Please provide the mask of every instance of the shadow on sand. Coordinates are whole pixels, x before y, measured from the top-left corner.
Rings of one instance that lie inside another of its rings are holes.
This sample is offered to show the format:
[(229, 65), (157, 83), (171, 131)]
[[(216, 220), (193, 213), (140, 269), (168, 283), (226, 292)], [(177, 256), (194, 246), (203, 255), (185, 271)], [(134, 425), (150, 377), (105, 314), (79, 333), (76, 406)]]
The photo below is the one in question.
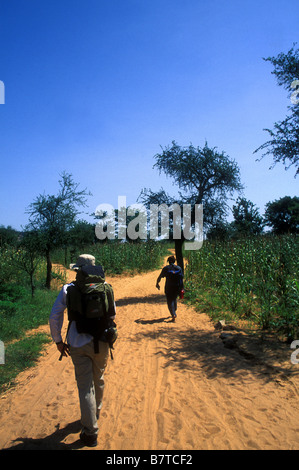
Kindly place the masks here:
[(24, 438), (20, 437), (14, 440), (12, 445), (8, 448), (2, 450), (65, 450), (80, 449), (84, 447), (79, 438), (74, 443), (67, 444), (62, 441), (70, 434), (79, 433), (81, 429), (81, 425), (79, 420), (78, 420), (68, 424), (64, 428), (60, 428), (58, 423), (55, 431), (50, 435), (43, 438)]
[(140, 304), (166, 304), (166, 299), (165, 295), (161, 294), (151, 294), (151, 295), (143, 297), (125, 297), (121, 299), (116, 300), (116, 307), (120, 307), (124, 306)]

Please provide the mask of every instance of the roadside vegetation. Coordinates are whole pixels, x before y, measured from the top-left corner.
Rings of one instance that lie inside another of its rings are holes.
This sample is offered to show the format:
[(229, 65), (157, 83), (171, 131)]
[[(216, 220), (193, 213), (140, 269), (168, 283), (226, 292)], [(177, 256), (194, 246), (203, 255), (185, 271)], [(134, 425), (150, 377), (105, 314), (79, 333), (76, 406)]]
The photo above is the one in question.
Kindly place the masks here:
[(186, 297), (198, 310), (207, 312), (214, 320), (225, 319), (231, 321), (245, 321), (253, 327), (272, 332), (289, 342), (298, 338), (299, 326), (299, 240), (298, 235), (268, 235), (222, 241), (209, 241), (203, 244), (202, 249), (196, 252), (191, 252), (188, 256), (188, 266), (186, 272)]
[(168, 251), (170, 244), (166, 242), (161, 243), (150, 240), (146, 242), (123, 242), (114, 241), (103, 243), (95, 243), (81, 248), (65, 249), (56, 250), (53, 254), (53, 262), (63, 265), (68, 268), (70, 264), (75, 262), (78, 256), (82, 253), (89, 253), (96, 257), (96, 263), (103, 266), (106, 275), (131, 274), (135, 274), (159, 268), (161, 264)]
[[(59, 281), (52, 284), (51, 290), (45, 287), (45, 280), (47, 276), (47, 269), (46, 262), (41, 256), (35, 259), (34, 276), (28, 275), (28, 266), (30, 259), (26, 256), (26, 251), (18, 246), (11, 246), (7, 245), (0, 247), (0, 261), (1, 265), (0, 280), (0, 340), (5, 344), (5, 364), (0, 365), (0, 393), (12, 386), (17, 375), (23, 370), (32, 366), (41, 354), (45, 345), (51, 341), (49, 334), (31, 331), (42, 325), (47, 325), (51, 309), (58, 293), (57, 286), (65, 282), (62, 272), (57, 268), (52, 267), (51, 278)], [(80, 249), (57, 249), (53, 254), (54, 262), (68, 267), (70, 263), (75, 261), (81, 252), (93, 253), (97, 262), (102, 264), (107, 275), (134, 274), (161, 267), (168, 245), (161, 243), (150, 242), (148, 243), (109, 243), (88, 245)], [(23, 263), (26, 258), (27, 266)]]

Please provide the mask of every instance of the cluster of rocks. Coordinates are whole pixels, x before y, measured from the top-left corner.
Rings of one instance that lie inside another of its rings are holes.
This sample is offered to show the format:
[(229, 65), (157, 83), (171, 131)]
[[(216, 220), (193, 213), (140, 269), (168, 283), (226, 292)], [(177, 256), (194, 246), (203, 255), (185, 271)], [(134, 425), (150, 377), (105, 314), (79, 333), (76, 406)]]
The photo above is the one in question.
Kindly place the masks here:
[(237, 346), (237, 342), (238, 338), (236, 334), (232, 333), (227, 333), (227, 331), (233, 331), (237, 329), (232, 325), (226, 325), (225, 320), (219, 320), (214, 326), (215, 330), (220, 330), (222, 331), (219, 337), (222, 340), (225, 347), (231, 349), (235, 348)]

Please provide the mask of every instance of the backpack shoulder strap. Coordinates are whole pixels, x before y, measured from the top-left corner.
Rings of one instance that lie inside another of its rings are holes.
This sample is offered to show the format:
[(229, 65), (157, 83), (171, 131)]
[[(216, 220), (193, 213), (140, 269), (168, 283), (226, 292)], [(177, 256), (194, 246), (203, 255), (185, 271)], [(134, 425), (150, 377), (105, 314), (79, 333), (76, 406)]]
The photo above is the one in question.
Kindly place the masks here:
[(82, 312), (82, 296), (81, 292), (76, 283), (76, 282), (69, 284), (67, 288), (67, 294), (66, 299), (68, 316), (68, 320), (71, 321), (76, 320), (77, 316), (81, 314)]
[(105, 282), (104, 287), (105, 285), (105, 291), (107, 296), (108, 304), (108, 309), (107, 316), (108, 318), (116, 316), (115, 315), (115, 307), (114, 292), (112, 286), (108, 283)]

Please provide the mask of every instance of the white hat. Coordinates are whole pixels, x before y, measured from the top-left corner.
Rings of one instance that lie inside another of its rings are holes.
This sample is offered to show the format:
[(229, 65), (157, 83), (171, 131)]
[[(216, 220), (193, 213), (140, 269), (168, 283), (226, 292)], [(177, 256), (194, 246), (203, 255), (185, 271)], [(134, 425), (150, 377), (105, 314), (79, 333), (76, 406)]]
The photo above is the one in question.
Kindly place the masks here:
[(77, 269), (83, 266), (87, 266), (85, 265), (91, 266), (95, 266), (95, 257), (91, 255), (87, 254), (83, 254), (81, 255), (80, 255), (75, 264), (71, 264), (70, 267), (70, 269)]

